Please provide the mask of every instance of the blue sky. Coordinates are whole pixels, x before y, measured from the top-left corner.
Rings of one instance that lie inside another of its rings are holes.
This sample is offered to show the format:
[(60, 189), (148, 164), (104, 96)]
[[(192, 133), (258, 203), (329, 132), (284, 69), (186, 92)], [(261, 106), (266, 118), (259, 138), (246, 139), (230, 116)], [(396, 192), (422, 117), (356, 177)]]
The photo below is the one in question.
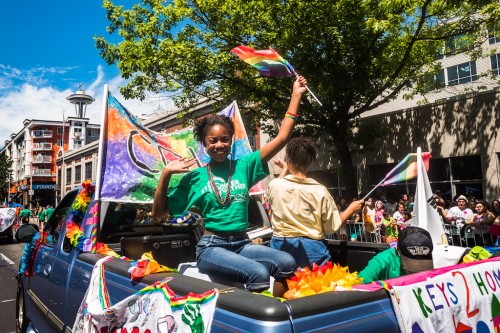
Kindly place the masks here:
[[(0, 13), (0, 35), (2, 47), (0, 51), (0, 135), (0, 147), (4, 146), (4, 141), (9, 139), (11, 133), (16, 133), (22, 129), (22, 120), (29, 119), (63, 120), (63, 110), (65, 116), (75, 116), (74, 107), (65, 98), (77, 91), (81, 82), (85, 91), (97, 100), (87, 108), (87, 117), (94, 123), (99, 123), (102, 104), (102, 93), (104, 84), (108, 84), (112, 93), (134, 114), (149, 114), (158, 107), (158, 98), (151, 97), (143, 102), (124, 100), (119, 94), (117, 86), (124, 85), (116, 66), (108, 66), (99, 55), (93, 39), (95, 35), (105, 36), (107, 40), (117, 40), (117, 37), (112, 37), (105, 31), (108, 24), (101, 0), (74, 1), (70, 0), (20, 0), (18, 1), (4, 1)], [(114, 4), (123, 4), (127, 6), (138, 1), (124, 0), (115, 0)]]

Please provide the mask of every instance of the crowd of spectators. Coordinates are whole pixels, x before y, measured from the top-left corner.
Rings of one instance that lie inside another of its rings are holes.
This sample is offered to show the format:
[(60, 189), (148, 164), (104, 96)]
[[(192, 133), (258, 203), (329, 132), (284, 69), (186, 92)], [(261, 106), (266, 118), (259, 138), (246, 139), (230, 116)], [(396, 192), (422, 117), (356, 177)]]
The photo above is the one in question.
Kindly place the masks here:
[[(452, 199), (447, 199), (437, 190), (433, 197), (436, 208), (440, 216), (450, 244), (469, 247), (477, 245), (482, 246), (493, 246), (497, 244), (497, 234), (491, 231), (493, 225), (500, 225), (500, 201), (496, 199), (489, 202), (470, 196), (458, 195)], [(395, 243), (401, 230), (413, 224), (412, 218), (413, 214), (414, 198), (407, 194), (403, 194), (398, 198), (366, 198), (364, 207), (359, 211), (355, 212), (351, 217), (332, 238), (343, 240), (376, 242)], [(349, 205), (350, 201), (343, 198), (337, 202), (340, 212)], [(352, 201), (359, 200), (353, 197)]]

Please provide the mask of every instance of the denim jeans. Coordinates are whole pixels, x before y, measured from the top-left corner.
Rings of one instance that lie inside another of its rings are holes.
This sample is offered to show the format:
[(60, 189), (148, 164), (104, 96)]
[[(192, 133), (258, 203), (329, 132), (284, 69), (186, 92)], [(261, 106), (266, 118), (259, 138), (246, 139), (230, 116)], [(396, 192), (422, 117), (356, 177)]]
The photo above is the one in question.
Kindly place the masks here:
[(197, 266), (200, 272), (207, 274), (212, 277), (244, 283), (247, 290), (257, 290), (268, 289), (270, 286), (270, 275), (279, 281), (292, 276), (296, 269), (295, 260), (290, 254), (261, 245), (252, 244), (251, 240), (247, 236), (239, 237), (222, 237), (214, 235), (205, 235), (200, 240), (196, 248)]
[(298, 267), (302, 268), (307, 267), (311, 268), (313, 263), (321, 265), (327, 261), (331, 260), (331, 256), (326, 246), (322, 240), (317, 240), (305, 237), (275, 237), (273, 236), (270, 243), (270, 247), (289, 253), (295, 258)]

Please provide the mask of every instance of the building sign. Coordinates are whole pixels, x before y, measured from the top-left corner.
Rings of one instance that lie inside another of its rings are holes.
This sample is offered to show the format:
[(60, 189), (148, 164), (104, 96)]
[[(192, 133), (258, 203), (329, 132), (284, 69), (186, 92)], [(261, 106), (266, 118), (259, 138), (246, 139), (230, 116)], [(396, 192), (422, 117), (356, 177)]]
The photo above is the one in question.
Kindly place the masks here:
[(33, 190), (53, 190), (54, 188), (54, 184), (33, 184), (32, 187)]

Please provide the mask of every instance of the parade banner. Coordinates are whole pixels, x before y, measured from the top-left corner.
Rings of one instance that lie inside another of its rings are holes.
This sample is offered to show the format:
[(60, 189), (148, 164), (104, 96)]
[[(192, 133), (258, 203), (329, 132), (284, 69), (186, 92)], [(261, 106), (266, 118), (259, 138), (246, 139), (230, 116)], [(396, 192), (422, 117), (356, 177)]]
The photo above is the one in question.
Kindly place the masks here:
[[(184, 157), (195, 157), (198, 168), (209, 162), (209, 158), (205, 153), (202, 145), (194, 139), (191, 128), (187, 128), (181, 131), (171, 134), (156, 132), (145, 127), (105, 88), (106, 103), (104, 109), (99, 150), (100, 152), (99, 181), (97, 185), (98, 194), (100, 201), (151, 203), (163, 168), (171, 161)], [(219, 113), (231, 117), (235, 125), (235, 136), (233, 142), (231, 158), (238, 159), (252, 152), (236, 101)], [(261, 182), (249, 191), (253, 194), (262, 193), (264, 189)], [(173, 175), (169, 186), (175, 186), (183, 175)]]
[(16, 217), (16, 210), (12, 208), (0, 208), (0, 232), (4, 231), (14, 224)]
[(500, 263), (498, 258), (466, 264), (458, 265), (417, 274), (407, 278), (403, 277), (385, 281), (383, 286), (390, 291), (392, 301), (401, 332), (423, 333), (440, 332), (500, 332)]

